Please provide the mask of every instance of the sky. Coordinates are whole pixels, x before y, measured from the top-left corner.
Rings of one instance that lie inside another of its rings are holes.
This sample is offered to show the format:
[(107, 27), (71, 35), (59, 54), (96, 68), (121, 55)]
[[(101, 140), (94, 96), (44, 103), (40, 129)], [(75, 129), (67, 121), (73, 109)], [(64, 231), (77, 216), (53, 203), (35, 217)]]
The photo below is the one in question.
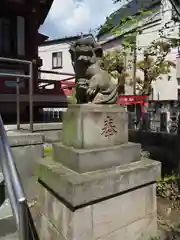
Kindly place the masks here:
[(120, 7), (119, 3), (113, 5), (112, 0), (59, 0), (55, 0), (48, 15), (44, 23), (40, 29), (40, 32), (49, 36), (51, 39), (56, 38), (60, 38), (70, 36), (78, 35), (82, 33), (88, 33), (90, 29), (94, 30), (95, 29), (105, 22), (107, 16), (109, 15)]

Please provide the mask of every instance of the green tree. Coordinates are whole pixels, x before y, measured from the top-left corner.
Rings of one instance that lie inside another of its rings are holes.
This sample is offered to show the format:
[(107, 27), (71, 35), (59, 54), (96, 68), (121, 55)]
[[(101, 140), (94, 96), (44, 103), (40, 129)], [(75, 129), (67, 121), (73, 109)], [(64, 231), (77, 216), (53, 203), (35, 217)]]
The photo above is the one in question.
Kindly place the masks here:
[(116, 79), (119, 85), (119, 94), (123, 94), (125, 93), (125, 89), (126, 79), (129, 75), (126, 71), (125, 66), (125, 52), (118, 50), (112, 50), (114, 51), (109, 51), (105, 53), (104, 54), (102, 61), (101, 67), (105, 70), (115, 79)]
[[(127, 54), (131, 59), (131, 64), (129, 60), (129, 65), (131, 65), (132, 71), (133, 69), (132, 74), (131, 85), (133, 85), (133, 91), (135, 95), (136, 93), (136, 57), (137, 59), (136, 52), (136, 38), (137, 34), (141, 33), (141, 31), (138, 25), (139, 20), (146, 15), (146, 16), (151, 14), (151, 11), (148, 10), (143, 8), (143, 3), (142, 6), (139, 6), (139, 11), (134, 16), (126, 15), (122, 16), (122, 14), (119, 15), (120, 19), (118, 24), (117, 20), (115, 26), (113, 20), (116, 14), (118, 15), (118, 11), (114, 12), (110, 16), (106, 18), (106, 23), (100, 26), (98, 35), (100, 35), (106, 32), (109, 32), (115, 35), (121, 35), (121, 40), (122, 46)], [(126, 33), (126, 29), (130, 29), (128, 28), (134, 25), (134, 30)], [(125, 1), (118, 0), (117, 1), (113, 1), (114, 3), (118, 2), (126, 4), (123, 2)], [(138, 1), (140, 2), (143, 0), (136, 0), (138, 5)], [(127, 0), (126, 3), (128, 2)]]
[[(133, 71), (132, 76), (132, 80), (134, 87), (135, 91), (138, 90), (139, 94), (145, 94), (150, 95), (152, 90), (152, 83), (161, 77), (162, 74), (169, 74), (172, 67), (175, 67), (175, 64), (173, 62), (166, 60), (167, 55), (174, 46), (178, 46), (180, 41), (176, 39), (170, 40), (162, 40), (162, 39), (152, 42), (148, 48), (144, 52), (144, 59), (137, 62), (136, 45), (136, 38), (137, 34), (141, 34), (141, 27), (135, 24), (134, 30), (126, 34), (122, 34), (124, 30), (133, 24), (137, 23), (142, 16), (151, 14), (151, 11), (143, 8), (143, 0), (137, 0), (137, 4), (139, 3), (141, 8), (136, 15), (132, 16), (128, 16), (120, 17), (119, 23), (115, 25), (113, 23), (113, 17), (117, 12), (113, 13), (106, 19), (106, 23), (100, 27), (100, 34), (108, 31), (116, 35), (123, 35), (122, 44), (124, 51), (127, 49), (131, 49), (133, 57), (132, 61)], [(144, 77), (142, 78), (136, 77), (136, 68), (143, 72)], [(119, 2), (119, 3), (123, 4), (125, 2), (122, 0), (111, 0), (115, 3)], [(131, 1), (126, 1), (127, 3)]]
[[(128, 46), (128, 47), (132, 46), (133, 42), (131, 40), (131, 36), (136, 36), (137, 32), (140, 32), (138, 25), (139, 20), (143, 18), (142, 17), (149, 15), (149, 17), (152, 13), (152, 12), (144, 7), (144, 0), (136, 0), (136, 5), (137, 3), (139, 10), (134, 14), (136, 15), (129, 15), (129, 11), (123, 11), (126, 13), (121, 12), (118, 14), (118, 11), (122, 9), (121, 8), (118, 10), (112, 13), (110, 16), (106, 17), (106, 20), (104, 24), (103, 24), (99, 27), (99, 31), (97, 36), (107, 32), (110, 32), (115, 35), (119, 35), (123, 34), (124, 41), (124, 45)], [(127, 1), (121, 0), (112, 0), (113, 3), (118, 3), (118, 2), (122, 5), (126, 5), (125, 7), (130, 9), (132, 0)], [(124, 35), (124, 30), (129, 28), (132, 25), (134, 25), (135, 30), (134, 31)], [(119, 14), (119, 22), (113, 18), (117, 18), (117, 17)], [(127, 13), (125, 12), (128, 12), (128, 15), (126, 15)], [(134, 8), (134, 4), (132, 7)]]
[(159, 39), (161, 40), (153, 41), (150, 45), (144, 52), (144, 59), (136, 63), (138, 69), (142, 71), (144, 76), (143, 79), (139, 78), (136, 78), (136, 87), (139, 92), (139, 94), (150, 95), (152, 90), (152, 83), (154, 82), (161, 77), (162, 74), (169, 74), (171, 71), (171, 67), (176, 67), (176, 63), (175, 65), (172, 61), (167, 60), (166, 58), (171, 49), (174, 45), (171, 40), (165, 40)]

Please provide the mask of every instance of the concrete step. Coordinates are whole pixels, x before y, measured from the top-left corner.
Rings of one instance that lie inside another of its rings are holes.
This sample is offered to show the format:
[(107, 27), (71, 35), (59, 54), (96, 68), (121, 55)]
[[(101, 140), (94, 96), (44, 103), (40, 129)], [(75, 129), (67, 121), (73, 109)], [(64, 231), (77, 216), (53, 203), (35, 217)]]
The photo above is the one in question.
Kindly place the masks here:
[(2, 205), (5, 200), (5, 187), (4, 178), (2, 173), (0, 173), (0, 207)]
[(12, 234), (11, 234), (4, 236), (6, 237), (0, 237), (0, 240), (19, 240), (18, 234), (16, 233)]
[[(4, 180), (3, 174), (0, 171), (0, 238), (16, 232), (16, 225), (15, 221), (13, 217), (11, 206), (8, 198), (7, 197)], [(8, 237), (7, 239), (9, 239)]]
[(6, 199), (2, 205), (1, 204), (0, 211), (0, 237), (4, 237), (10, 234), (14, 234), (17, 231), (16, 224), (15, 220), (13, 216), (11, 206), (9, 200), (10, 199)]

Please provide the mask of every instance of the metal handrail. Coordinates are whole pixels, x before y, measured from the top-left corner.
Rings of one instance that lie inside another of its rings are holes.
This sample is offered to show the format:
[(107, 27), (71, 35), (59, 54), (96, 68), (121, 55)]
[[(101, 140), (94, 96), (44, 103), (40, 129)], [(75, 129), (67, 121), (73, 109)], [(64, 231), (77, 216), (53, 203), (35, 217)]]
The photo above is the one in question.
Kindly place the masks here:
[(27, 202), (27, 199), (23, 189), (17, 169), (15, 163), (10, 145), (8, 139), (5, 129), (3, 121), (1, 115), (0, 116), (0, 157), (1, 155), (0, 161), (4, 178), (12, 209), (15, 219), (17, 226), (19, 236), (20, 240), (33, 240), (38, 239), (38, 236), (35, 228), (33, 222), (32, 217), (29, 210)]
[(19, 96), (20, 92), (19, 89), (19, 85), (20, 79), (24, 79), (29, 80), (29, 116), (30, 132), (33, 132), (33, 63), (30, 61), (18, 59), (8, 58), (0, 57), (0, 62), (4, 61), (5, 62), (9, 62), (23, 64), (28, 64), (29, 66), (29, 74), (27, 75), (21, 74), (3, 73), (0, 72), (0, 77), (11, 77), (16, 78), (17, 83), (16, 81), (17, 87), (16, 86), (17, 103), (17, 129), (20, 129), (20, 100)]
[(0, 61), (16, 62), (19, 63), (30, 64), (31, 62), (32, 61), (18, 59), (10, 58), (8, 58), (0, 57)]

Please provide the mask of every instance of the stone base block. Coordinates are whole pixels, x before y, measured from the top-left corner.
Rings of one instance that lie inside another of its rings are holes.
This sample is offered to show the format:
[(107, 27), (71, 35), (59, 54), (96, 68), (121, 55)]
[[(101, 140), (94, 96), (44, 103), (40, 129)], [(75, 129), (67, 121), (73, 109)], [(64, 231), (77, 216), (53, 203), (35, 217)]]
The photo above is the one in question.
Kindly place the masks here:
[(82, 240), (119, 240), (123, 239), (132, 240), (148, 240), (156, 236), (157, 232), (156, 200), (155, 185), (151, 185), (151, 186), (143, 188), (139, 190), (102, 202), (79, 209), (77, 211), (73, 212), (69, 209), (46, 190), (44, 190), (44, 203), (41, 207), (37, 226), (38, 232), (39, 230), (40, 239), (45, 240), (75, 240), (73, 239)]
[(160, 175), (160, 163), (145, 159), (141, 161), (105, 170), (97, 171), (83, 174), (79, 174), (70, 170), (59, 163), (51, 161), (50, 159), (45, 159), (39, 163), (38, 177), (42, 192), (41, 201), (39, 212), (38, 227), (40, 235), (40, 239), (45, 240), (76, 240), (118, 240), (122, 239), (135, 240), (148, 240), (156, 235), (157, 227), (157, 218), (156, 214), (157, 210), (156, 201), (156, 184), (155, 182)]
[(63, 122), (62, 141), (64, 145), (71, 146), (77, 148), (83, 148), (88, 149), (105, 147), (123, 144), (128, 142), (128, 122), (127, 113), (124, 107), (116, 104), (107, 105), (87, 104), (76, 104), (74, 105), (70, 105), (67, 110), (64, 114), (63, 118)]
[(73, 209), (77, 209), (82, 205), (86, 205), (92, 202), (128, 191), (131, 189), (151, 183), (156, 181), (160, 177), (161, 163), (147, 159), (142, 160), (138, 162), (134, 162), (129, 164), (102, 170), (84, 173), (80, 174), (72, 170), (57, 162), (53, 162), (51, 158), (46, 158), (41, 160), (40, 160), (38, 164), (37, 175), (40, 182), (49, 188), (59, 196), (62, 200), (62, 201)]
[(78, 149), (71, 147), (66, 146), (61, 143), (56, 143), (54, 144), (53, 145), (53, 157), (54, 161), (59, 162), (73, 170), (78, 172), (80, 173), (109, 168), (113, 166), (117, 166), (123, 164), (127, 164), (135, 161), (139, 161), (140, 159), (141, 145), (136, 143), (128, 143), (116, 146), (114, 146), (103, 148), (94, 149), (90, 150), (86, 149)]

